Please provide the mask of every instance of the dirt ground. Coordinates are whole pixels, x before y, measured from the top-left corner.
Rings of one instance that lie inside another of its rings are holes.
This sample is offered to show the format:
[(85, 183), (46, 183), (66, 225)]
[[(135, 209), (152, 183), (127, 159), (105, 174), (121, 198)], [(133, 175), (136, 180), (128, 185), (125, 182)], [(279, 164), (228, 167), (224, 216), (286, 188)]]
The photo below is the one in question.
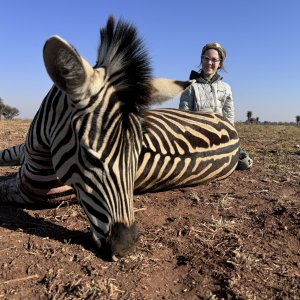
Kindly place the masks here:
[[(277, 125), (237, 125), (243, 147), (249, 151), (254, 160), (254, 167), (246, 171), (236, 171), (227, 179), (205, 185), (157, 193), (135, 196), (136, 217), (140, 238), (133, 254), (117, 262), (108, 262), (99, 257), (90, 238), (88, 224), (79, 204), (66, 204), (52, 209), (22, 209), (8, 205), (0, 205), (0, 299), (200, 299), (300, 299), (300, 127)], [(0, 148), (23, 142), (30, 121), (2, 121), (0, 123)], [(4, 176), (17, 171), (17, 167), (11, 168), (0, 168), (0, 175)]]

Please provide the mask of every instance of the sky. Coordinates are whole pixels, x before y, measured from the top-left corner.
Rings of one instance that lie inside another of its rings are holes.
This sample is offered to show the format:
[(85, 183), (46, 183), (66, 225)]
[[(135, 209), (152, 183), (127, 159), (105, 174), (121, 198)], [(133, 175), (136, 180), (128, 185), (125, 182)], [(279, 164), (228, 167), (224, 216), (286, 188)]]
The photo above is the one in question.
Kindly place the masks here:
[[(300, 0), (222, 0), (207, 1), (197, 0), (180, 1), (162, 0), (141, 1), (135, 0), (54, 0), (49, 1), (37, 0), (11, 0), (1, 1), (0, 14), (0, 95), (5, 104), (18, 108), (20, 112), (19, 118), (32, 119), (52, 84), (44, 66), (42, 53), (44, 44), (51, 35), (59, 35), (75, 47), (80, 54), (93, 66), (96, 60), (96, 53), (99, 42), (99, 29), (105, 25), (108, 17), (112, 14), (116, 19), (121, 18), (135, 25), (149, 52), (153, 69), (153, 76), (187, 80), (191, 70), (199, 70), (201, 48), (208, 42), (219, 42), (227, 51), (225, 66), (226, 72), (219, 72), (224, 81), (230, 84), (233, 92), (236, 115), (236, 121), (245, 121), (248, 110), (252, 112), (254, 117), (259, 117), (259, 121), (295, 122), (296, 115), (300, 115), (300, 75)], [(163, 103), (161, 107), (178, 107), (179, 99), (175, 98)]]

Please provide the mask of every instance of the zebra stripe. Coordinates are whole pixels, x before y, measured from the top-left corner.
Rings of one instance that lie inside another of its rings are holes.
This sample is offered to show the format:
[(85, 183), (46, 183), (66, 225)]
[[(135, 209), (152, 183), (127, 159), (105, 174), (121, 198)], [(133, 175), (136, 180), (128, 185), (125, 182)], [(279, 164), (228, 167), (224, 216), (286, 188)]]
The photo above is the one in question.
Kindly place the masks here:
[(173, 109), (149, 110), (144, 116), (143, 121), (147, 130), (144, 133), (142, 153), (139, 158), (139, 166), (135, 180), (135, 192), (138, 193), (158, 191), (186, 186), (190, 186), (207, 182), (216, 179), (224, 179), (234, 171), (237, 164), (239, 143), (239, 139), (235, 128), (224, 118), (218, 115), (214, 114), (197, 113)]

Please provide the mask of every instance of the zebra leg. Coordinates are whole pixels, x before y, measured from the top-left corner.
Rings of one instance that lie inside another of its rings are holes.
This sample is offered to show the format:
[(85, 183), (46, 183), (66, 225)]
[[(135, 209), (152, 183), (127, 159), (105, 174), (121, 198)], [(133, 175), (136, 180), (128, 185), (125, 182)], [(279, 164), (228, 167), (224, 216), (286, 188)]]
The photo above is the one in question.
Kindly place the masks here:
[(21, 172), (18, 173), (13, 175), (0, 178), (0, 203), (9, 203), (25, 205), (39, 205), (44, 206), (48, 204), (52, 205), (59, 204), (66, 201), (76, 200), (76, 196), (74, 191), (71, 187), (67, 185), (63, 185), (57, 180), (55, 186), (49, 179), (49, 184), (45, 185), (42, 181), (35, 181), (33, 185), (31, 180), (26, 180), (26, 176), (22, 176)]
[(8, 148), (3, 150), (0, 150), (0, 166), (20, 166), (23, 162), (24, 160), (25, 144), (23, 143)]
[(23, 197), (21, 192), (17, 184), (18, 179), (16, 175), (14, 173), (14, 176), (8, 176), (0, 179), (0, 196), (1, 194), (0, 202), (3, 203), (14, 203), (23, 204), (28, 203), (33, 204), (33, 202), (31, 201), (26, 201)]
[[(0, 180), (0, 193), (1, 197), (0, 202), (7, 202), (23, 204), (29, 204), (39, 202), (43, 199), (43, 202), (52, 203), (60, 203), (63, 201), (67, 201), (75, 199), (76, 197), (74, 190), (70, 186), (57, 183), (55, 187), (50, 187), (42, 190), (28, 187), (30, 185), (25, 183), (23, 178), (21, 186), (25, 186), (25, 190), (30, 190), (29, 197), (24, 197), (20, 190), (20, 180), (16, 174), (15, 175), (1, 179)], [(8, 148), (6, 149), (0, 150), (0, 166), (19, 166), (24, 163), (25, 151), (25, 142)], [(35, 201), (29, 200), (31, 199), (38, 199)]]

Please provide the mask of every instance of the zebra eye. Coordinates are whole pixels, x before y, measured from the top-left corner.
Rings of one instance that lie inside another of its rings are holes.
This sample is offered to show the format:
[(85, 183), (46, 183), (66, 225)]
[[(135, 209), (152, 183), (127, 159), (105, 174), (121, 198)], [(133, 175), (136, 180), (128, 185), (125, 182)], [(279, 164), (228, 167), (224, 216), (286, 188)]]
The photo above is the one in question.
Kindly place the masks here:
[(90, 97), (90, 101), (93, 102), (96, 100), (97, 100), (99, 94), (97, 92), (97, 94)]

